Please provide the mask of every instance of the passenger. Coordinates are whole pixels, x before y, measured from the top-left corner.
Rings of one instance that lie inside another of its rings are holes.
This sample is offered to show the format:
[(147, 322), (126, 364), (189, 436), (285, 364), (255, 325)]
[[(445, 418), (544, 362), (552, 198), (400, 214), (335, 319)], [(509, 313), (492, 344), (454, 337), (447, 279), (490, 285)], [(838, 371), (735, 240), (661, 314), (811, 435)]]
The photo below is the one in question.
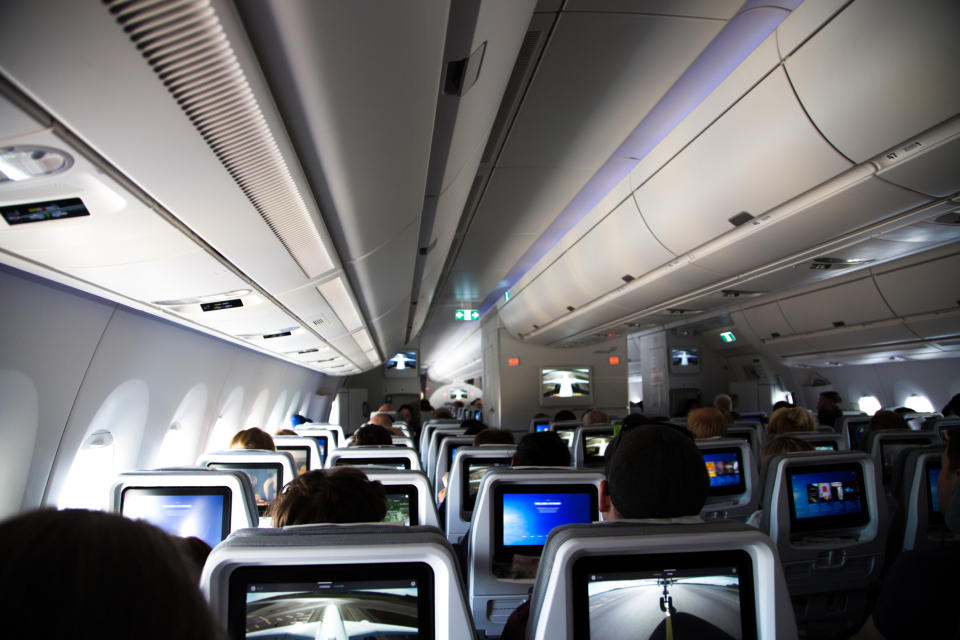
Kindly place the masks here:
[(871, 419), (868, 424), (868, 430), (871, 431), (891, 429), (909, 429), (909, 425), (902, 415), (895, 411), (887, 410), (878, 410)]
[(703, 407), (699, 399), (692, 398), (694, 399), (688, 399), (684, 404), (681, 416), (687, 416), (692, 412)]
[(188, 566), (197, 584), (199, 583), (203, 567), (212, 549), (206, 542), (194, 536), (186, 537), (182, 537), (170, 536), (188, 561)]
[(722, 393), (715, 396), (713, 406), (722, 413), (728, 425), (733, 424), (739, 415), (733, 411), (733, 401), (731, 396)]
[(597, 409), (588, 409), (583, 415), (581, 419), (581, 423), (583, 426), (587, 426), (595, 424), (607, 424), (609, 420), (608, 416), (604, 411)]
[[(860, 640), (878, 640), (898, 638), (955, 638), (960, 624), (960, 608), (956, 607), (960, 590), (957, 586), (957, 577), (960, 573), (960, 532), (954, 531), (954, 540), (935, 548), (903, 552), (894, 563), (884, 580), (872, 614), (854, 638)], [(941, 457), (941, 468), (937, 483), (937, 499), (945, 515), (960, 481), (960, 437), (947, 440), (947, 446)], [(949, 526), (951, 518), (947, 515), (946, 520)]]
[(487, 428), (482, 422), (472, 419), (461, 421), (461, 428), (465, 429), (463, 436), (475, 436)]
[(392, 445), (392, 440), (391, 433), (384, 427), (378, 424), (368, 423), (360, 428), (354, 433), (353, 438), (352, 446), (385, 445)]
[(395, 412), (393, 406), (389, 403), (383, 403), (377, 410), (377, 412), (382, 412), (391, 413)]
[(137, 638), (147, 640), (227, 638), (212, 616), (197, 585), (197, 572), (177, 541), (148, 523), (98, 511), (45, 509), (23, 513), (0, 523), (0, 546), (5, 552), (0, 568), (0, 610), (5, 638), (51, 637), (88, 640)]
[(720, 410), (715, 408), (702, 408), (693, 410), (688, 416), (686, 426), (689, 431), (691, 431), (696, 439), (706, 439), (723, 437), (727, 435), (728, 427), (728, 423), (726, 418)]
[(555, 431), (542, 432), (526, 434), (521, 440), (511, 462), (512, 466), (555, 466), (566, 467), (570, 466), (571, 460), (570, 452), (566, 443)]
[(414, 424), (414, 415), (412, 406), (408, 404), (402, 404), (396, 412), (399, 419), (406, 423), (406, 424), (412, 428)]
[[(607, 447), (605, 479), (601, 483), (599, 494), (599, 508), (602, 520), (611, 521), (626, 519), (670, 519), (678, 523), (702, 523), (699, 514), (707, 498), (709, 481), (703, 458), (693, 441), (666, 425), (645, 424), (622, 431)], [(500, 640), (519, 640), (524, 638), (529, 612), (529, 600), (518, 607), (509, 617)]]
[(380, 481), (370, 481), (362, 471), (353, 467), (336, 467), (331, 469), (313, 470), (297, 477), (286, 485), (269, 507), (267, 515), (272, 516), (276, 528), (292, 525), (318, 523), (348, 523), (381, 522), (386, 514), (386, 492)]
[(255, 427), (243, 430), (234, 435), (229, 446), (230, 449), (247, 449), (277, 451), (272, 437), (268, 433), (258, 428)]
[(434, 410), (432, 415), (432, 419), (437, 420), (449, 420), (453, 419), (453, 415), (449, 409), (442, 406), (441, 408)]
[(487, 428), (476, 434), (473, 442), (473, 446), (478, 446), (486, 444), (497, 444), (512, 445), (515, 441), (513, 433), (509, 431), (496, 428)]
[(291, 426), (295, 427), (301, 424), (308, 423), (310, 419), (300, 414), (293, 414), (290, 419)]
[(794, 406), (790, 403), (783, 400), (774, 403), (771, 413), (781, 408), (790, 408)]
[(371, 414), (369, 422), (371, 424), (382, 426), (390, 435), (401, 436), (403, 435), (400, 430), (393, 427), (393, 420), (389, 413), (379, 412)]
[(813, 417), (808, 411), (801, 407), (794, 407), (779, 409), (772, 414), (769, 421), (767, 433), (768, 438), (784, 433), (813, 431), (817, 431), (817, 425)]
[(960, 392), (951, 398), (941, 411), (941, 413), (944, 417), (951, 416), (960, 416)]
[(793, 437), (787, 436), (777, 436), (763, 444), (759, 451), (759, 457), (761, 463), (770, 456), (778, 454), (805, 451), (815, 451), (815, 447), (808, 441)]
[(817, 420), (819, 424), (829, 426), (834, 428), (838, 419), (842, 417), (843, 413), (841, 408), (842, 402), (842, 397), (837, 391), (824, 391), (819, 395), (817, 407)]
[(299, 434), (295, 431), (291, 429), (280, 429), (275, 432), (274, 436), (298, 436)]
[(577, 420), (576, 416), (573, 412), (569, 410), (565, 409), (558, 411), (554, 417), (554, 422), (560, 422), (573, 421)]

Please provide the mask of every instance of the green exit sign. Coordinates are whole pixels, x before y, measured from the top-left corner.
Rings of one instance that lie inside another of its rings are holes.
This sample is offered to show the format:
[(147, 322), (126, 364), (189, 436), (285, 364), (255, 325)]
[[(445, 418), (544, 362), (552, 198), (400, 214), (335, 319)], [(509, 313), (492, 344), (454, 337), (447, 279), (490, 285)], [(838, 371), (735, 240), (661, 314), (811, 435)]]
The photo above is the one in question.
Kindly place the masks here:
[(455, 310), (455, 319), (461, 321), (473, 321), (478, 320), (480, 316), (480, 312), (476, 310), (465, 309)]
[(721, 339), (726, 343), (730, 343), (735, 342), (736, 338), (733, 332), (724, 332), (720, 334)]

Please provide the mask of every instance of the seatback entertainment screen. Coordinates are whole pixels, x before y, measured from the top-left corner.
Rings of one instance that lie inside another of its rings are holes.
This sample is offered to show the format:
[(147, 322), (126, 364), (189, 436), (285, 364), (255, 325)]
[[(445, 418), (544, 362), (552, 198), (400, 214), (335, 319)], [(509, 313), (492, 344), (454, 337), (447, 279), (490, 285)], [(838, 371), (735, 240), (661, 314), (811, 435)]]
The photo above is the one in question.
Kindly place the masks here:
[(207, 467), (225, 470), (242, 471), (250, 479), (258, 509), (259, 514), (263, 516), (268, 505), (273, 501), (284, 482), (281, 463), (221, 463), (217, 463), (208, 463)]
[(708, 496), (718, 496), (739, 495), (746, 491), (745, 475), (743, 471), (742, 451), (736, 447), (721, 449), (712, 449), (702, 451), (709, 480)]
[(230, 531), (231, 504), (232, 492), (228, 487), (125, 487), (121, 495), (121, 514), (132, 519), (143, 519), (175, 536), (199, 538), (214, 548)]
[(795, 531), (813, 531), (850, 528), (865, 525), (870, 519), (862, 469), (859, 464), (845, 464), (843, 465), (798, 466), (787, 468), (787, 481), (792, 493), (792, 498), (789, 502), (790, 508), (791, 529)]

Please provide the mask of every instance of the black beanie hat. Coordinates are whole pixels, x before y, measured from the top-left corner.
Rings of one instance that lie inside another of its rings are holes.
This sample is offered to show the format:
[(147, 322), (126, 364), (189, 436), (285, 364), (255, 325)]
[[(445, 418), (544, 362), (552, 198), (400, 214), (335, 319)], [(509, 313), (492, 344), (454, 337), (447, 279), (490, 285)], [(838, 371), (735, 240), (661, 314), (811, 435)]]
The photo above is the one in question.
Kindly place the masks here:
[(611, 501), (623, 518), (667, 518), (699, 514), (706, 500), (709, 481), (703, 457), (693, 441), (668, 425), (649, 424), (622, 431), (610, 444), (606, 452), (606, 474)]

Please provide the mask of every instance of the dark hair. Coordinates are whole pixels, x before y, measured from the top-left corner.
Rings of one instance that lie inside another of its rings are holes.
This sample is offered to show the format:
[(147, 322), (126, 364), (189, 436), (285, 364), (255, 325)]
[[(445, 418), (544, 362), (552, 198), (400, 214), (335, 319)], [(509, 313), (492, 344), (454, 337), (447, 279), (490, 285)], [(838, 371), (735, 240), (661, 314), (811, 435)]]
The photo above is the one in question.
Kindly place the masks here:
[(561, 421), (572, 421), (577, 420), (576, 416), (573, 412), (569, 410), (564, 409), (559, 411), (558, 411), (554, 417), (554, 421), (560, 422)]
[(487, 428), (482, 422), (474, 419), (469, 419), (461, 422), (461, 427), (465, 429), (464, 435), (469, 436), (475, 436)]
[(433, 409), (432, 405), (430, 403), (427, 399), (421, 399), (419, 405), (420, 403), (420, 410), (423, 411), (432, 411)]
[(353, 435), (353, 446), (372, 445), (392, 445), (392, 437), (389, 431), (384, 427), (380, 425), (368, 423), (357, 430)]
[[(150, 640), (226, 638), (208, 609), (188, 560), (172, 537), (150, 524), (98, 511), (44, 509), (21, 514), (0, 524), (0, 548), (4, 548), (4, 559), (0, 566), (0, 605), (5, 637), (32, 637), (37, 635), (84, 640), (134, 638)], [(32, 614), (46, 610), (42, 621)]]
[(806, 451), (814, 451), (815, 447), (808, 441), (798, 438), (790, 436), (778, 436), (768, 441), (762, 445), (759, 451), (759, 456), (761, 461), (770, 456), (783, 453)]
[(517, 466), (570, 466), (571, 458), (569, 449), (565, 441), (555, 431), (546, 431), (526, 434), (521, 440), (514, 455), (512, 465)]
[(273, 439), (268, 433), (256, 427), (253, 427), (239, 432), (234, 435), (230, 443), (230, 449), (245, 449), (266, 450), (275, 451), (276, 449)]
[(842, 403), (842, 397), (838, 391), (833, 390), (821, 392), (819, 395), (822, 398), (829, 400), (834, 403), (838, 405)]
[(296, 436), (300, 435), (295, 431), (290, 429), (283, 428), (285, 429), (280, 429), (275, 432), (274, 436)]
[(781, 408), (790, 408), (794, 406), (790, 403), (782, 400), (775, 403), (772, 407), (771, 413)]
[(486, 444), (503, 444), (507, 445), (514, 444), (515, 440), (512, 432), (496, 428), (487, 428), (476, 434), (473, 444), (475, 446)]
[[(960, 430), (955, 429), (945, 432), (946, 437), (946, 454), (948, 462), (948, 471), (953, 472), (960, 468)], [(950, 434), (954, 434), (952, 438)]]
[(186, 537), (179, 537), (171, 536), (189, 562), (189, 567), (192, 571), (196, 583), (200, 583), (199, 582), (203, 567), (212, 549), (209, 544), (199, 538), (194, 536)]
[(888, 410), (878, 410), (871, 419), (868, 424), (869, 431), (888, 429), (909, 429), (909, 425), (899, 412)]
[(960, 416), (960, 393), (953, 396), (942, 409), (941, 412), (943, 416), (949, 416), (953, 415)]
[(452, 414), (450, 410), (445, 407), (442, 407), (433, 411), (432, 419), (452, 419)]
[(370, 481), (363, 472), (356, 468), (346, 466), (310, 471), (296, 477), (283, 488), (269, 507), (268, 514), (272, 516), (276, 527), (298, 524), (376, 522), (382, 521), (386, 514), (386, 500), (384, 486), (378, 481)]

